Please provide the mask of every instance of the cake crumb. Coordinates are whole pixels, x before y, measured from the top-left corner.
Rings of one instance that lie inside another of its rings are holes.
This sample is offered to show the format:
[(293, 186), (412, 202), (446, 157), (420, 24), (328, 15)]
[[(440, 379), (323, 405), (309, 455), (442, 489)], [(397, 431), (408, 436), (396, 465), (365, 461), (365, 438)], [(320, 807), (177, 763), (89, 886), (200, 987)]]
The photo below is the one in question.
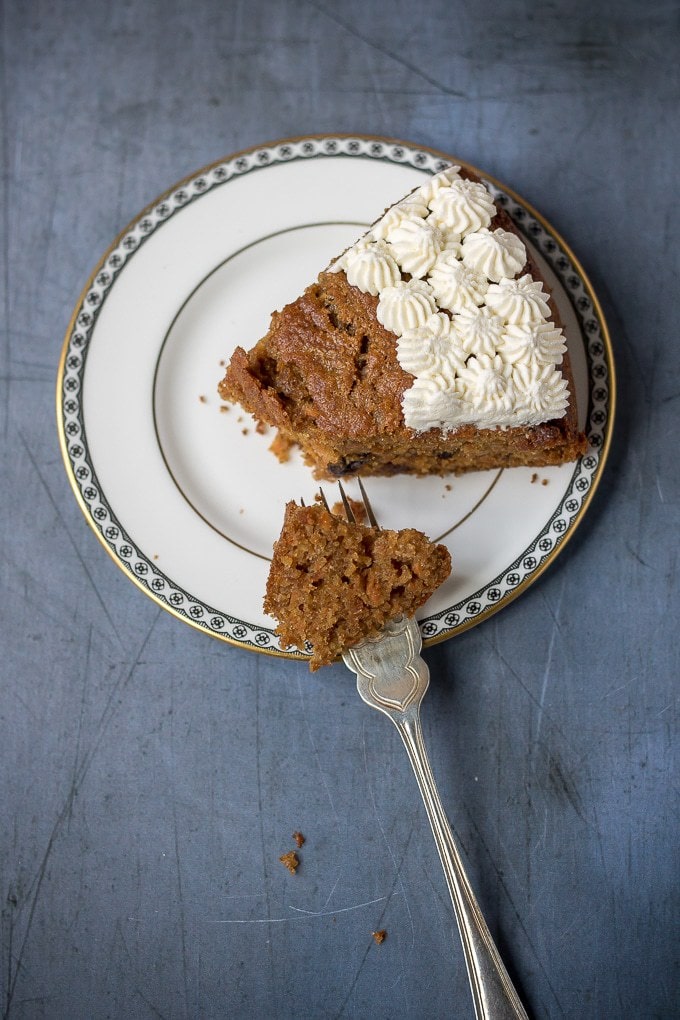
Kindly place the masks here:
[(226, 365), (226, 363), (224, 359), (220, 359), (219, 362), (219, 366), (221, 367), (225, 367)]
[(383, 928), (382, 930), (374, 931), (371, 933), (374, 940), (378, 945), (382, 943), (385, 939), (387, 935), (387, 931)]
[(239, 415), (237, 419), (237, 423), (239, 423), (239, 424), (243, 422), (243, 416), (241, 415)]
[(292, 441), (286, 437), (279, 431), (268, 449), (276, 456), (280, 463), (284, 463), (288, 461), (290, 456), (290, 451), (293, 445)]
[(267, 434), (269, 431), (269, 426), (265, 422), (261, 421), (257, 421), (255, 428), (255, 430), (258, 434), (263, 435)]
[(154, 561), (158, 560), (159, 556), (158, 554), (154, 554), (153, 557), (153, 559)]
[(304, 836), (300, 831), (296, 831), (291, 835), (296, 844), (299, 849), (306, 841)]
[(297, 853), (294, 851), (289, 851), (279, 857), (280, 862), (287, 868), (291, 874), (295, 874), (300, 862)]
[(452, 491), (452, 487), (448, 482), (445, 486), (445, 490), (448, 492)]
[(541, 483), (543, 486), (547, 486), (549, 484), (549, 480), (547, 478), (543, 478), (545, 479), (542, 479)]
[[(363, 502), (352, 498), (348, 496), (348, 502), (357, 523), (362, 524), (366, 524), (368, 520), (366, 510)], [(331, 507), (331, 512), (334, 516), (338, 516), (345, 519), (346, 515), (344, 505), (342, 501), (338, 501)], [(322, 502), (320, 495), (318, 493), (315, 497), (316, 502)]]
[(207, 399), (205, 395), (201, 394), (200, 396), (199, 394), (199, 402), (203, 403), (203, 404), (207, 403)]
[(242, 435), (247, 436), (249, 433), (249, 429), (246, 427), (245, 427), (240, 431), (242, 431)]
[(537, 481), (539, 476), (538, 475), (537, 473), (533, 473), (531, 477), (531, 484), (533, 484)]
[(224, 404), (219, 407), (220, 413), (228, 413), (230, 410), (230, 405), (226, 404)]

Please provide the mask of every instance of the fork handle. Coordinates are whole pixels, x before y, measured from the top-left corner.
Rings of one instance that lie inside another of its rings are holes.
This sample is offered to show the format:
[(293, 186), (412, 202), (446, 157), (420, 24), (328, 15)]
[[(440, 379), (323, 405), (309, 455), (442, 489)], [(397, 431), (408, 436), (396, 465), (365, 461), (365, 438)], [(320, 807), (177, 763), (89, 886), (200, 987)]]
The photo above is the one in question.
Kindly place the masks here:
[(502, 961), (469, 882), (450, 826), (442, 805), (426, 752), (418, 707), (414, 705), (410, 709), (397, 715), (390, 715), (402, 738), (415, 774), (428, 816), (452, 901), (463, 947), (476, 1016), (480, 1020), (529, 1020)]

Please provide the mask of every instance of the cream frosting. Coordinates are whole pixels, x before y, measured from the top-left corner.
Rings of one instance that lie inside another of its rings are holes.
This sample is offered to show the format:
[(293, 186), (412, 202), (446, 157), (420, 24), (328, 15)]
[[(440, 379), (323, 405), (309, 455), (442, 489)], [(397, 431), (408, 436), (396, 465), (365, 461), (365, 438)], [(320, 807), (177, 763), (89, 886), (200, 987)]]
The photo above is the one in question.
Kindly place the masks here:
[(418, 195), (420, 200), (428, 205), (443, 188), (448, 188), (454, 181), (461, 180), (460, 175), (460, 166), (452, 165), (429, 178), (414, 194)]
[(349, 262), (360, 252), (371, 246), (374, 242), (370, 234), (364, 234), (328, 267), (327, 272), (336, 273), (340, 271), (346, 271)]
[(526, 249), (521, 239), (511, 232), (499, 229), (493, 231), (483, 228), (478, 231), (466, 235), (462, 244), (462, 259), (469, 268), (484, 275), (491, 281), (498, 282), (504, 278), (514, 278), (526, 264)]
[(388, 233), (405, 219), (425, 219), (430, 214), (426, 203), (417, 192), (387, 210), (383, 217), (374, 224), (369, 233), (371, 237), (383, 240), (387, 238)]
[(522, 325), (546, 320), (550, 313), (547, 296), (543, 290), (541, 282), (535, 281), (528, 273), (518, 279), (503, 278), (499, 283), (491, 283), (486, 293), (486, 305), (512, 325)]
[(567, 381), (558, 369), (567, 348), (562, 331), (550, 320), (549, 297), (529, 273), (519, 276), (527, 262), (527, 251), (520, 237), (509, 231), (489, 228), (497, 209), (485, 185), (460, 177), (459, 167), (451, 167), (434, 176), (392, 208), (329, 268), (332, 273), (344, 270), (351, 285), (378, 298), (376, 314), (380, 323), (397, 336), (396, 353), (401, 367), (413, 377), (412, 385), (403, 392), (402, 407), (405, 424), (418, 433), (438, 428), (446, 433), (467, 424), (480, 428), (500, 428), (533, 425), (564, 416), (569, 402)]
[(518, 417), (522, 424), (539, 424), (546, 421), (564, 416), (569, 402), (567, 381), (554, 365), (524, 365), (520, 364), (513, 369), (512, 376), (518, 403)]
[(402, 408), (406, 425), (417, 432), (425, 432), (433, 428), (441, 429), (445, 432), (451, 431), (464, 424), (469, 414), (469, 410), (461, 393), (456, 387), (452, 388), (440, 377), (415, 377), (412, 386), (403, 393)]
[(388, 286), (393, 286), (401, 280), (401, 273), (398, 265), (392, 256), (386, 243), (381, 240), (361, 248), (350, 249), (345, 259), (345, 270), (349, 283), (366, 293), (376, 296)]
[(484, 296), (489, 284), (488, 280), (481, 274), (470, 269), (458, 259), (455, 250), (441, 252), (430, 272), (429, 282), (440, 306), (454, 312), (459, 312), (473, 309), (484, 302)]
[(560, 364), (566, 351), (566, 345), (562, 330), (549, 322), (540, 322), (521, 325), (510, 325), (506, 326), (499, 344), (499, 352), (505, 361), (514, 364)]
[(428, 318), (438, 310), (431, 286), (424, 281), (420, 280), (399, 281), (399, 282), (382, 290), (380, 294), (376, 314), (379, 322), (387, 329), (400, 336), (407, 331), (424, 325)]
[(462, 235), (488, 227), (496, 211), (493, 199), (483, 184), (460, 178), (452, 181), (449, 186), (440, 188), (428, 203), (429, 207), (440, 225), (453, 230)]
[(512, 379), (512, 367), (502, 361), (499, 355), (491, 356), (483, 354), (469, 358), (465, 367), (459, 375), (466, 385), (468, 400), (474, 409), (477, 420), (493, 422), (500, 416), (506, 416), (513, 408), (514, 389)]
[(453, 334), (450, 319), (443, 313), (434, 313), (422, 327), (406, 331), (397, 341), (397, 357), (404, 370), (417, 377), (442, 377), (450, 387), (454, 387), (456, 378), (465, 368), (466, 354)]
[(433, 266), (444, 245), (444, 237), (438, 227), (431, 221), (416, 217), (406, 217), (388, 230), (386, 237), (391, 253), (403, 271), (418, 279), (422, 279)]
[(495, 355), (503, 339), (505, 328), (503, 320), (485, 306), (461, 312), (453, 316), (452, 327), (467, 355), (476, 355), (485, 354), (491, 356)]

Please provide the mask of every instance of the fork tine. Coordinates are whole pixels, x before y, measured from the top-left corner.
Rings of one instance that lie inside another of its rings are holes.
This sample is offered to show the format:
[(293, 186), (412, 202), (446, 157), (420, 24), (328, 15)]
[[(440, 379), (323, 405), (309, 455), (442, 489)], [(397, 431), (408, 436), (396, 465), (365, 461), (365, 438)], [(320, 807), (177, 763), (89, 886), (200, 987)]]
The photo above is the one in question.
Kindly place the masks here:
[(320, 486), (319, 489), (319, 493), (322, 502), (326, 510), (331, 513), (324, 491)]
[(341, 482), (339, 480), (338, 484), (341, 497), (347, 519), (350, 524), (356, 524), (356, 519)]
[(357, 479), (363, 502), (368, 518), (370, 525), (380, 531), (380, 526), (377, 521), (364, 486), (360, 477), (357, 478)]

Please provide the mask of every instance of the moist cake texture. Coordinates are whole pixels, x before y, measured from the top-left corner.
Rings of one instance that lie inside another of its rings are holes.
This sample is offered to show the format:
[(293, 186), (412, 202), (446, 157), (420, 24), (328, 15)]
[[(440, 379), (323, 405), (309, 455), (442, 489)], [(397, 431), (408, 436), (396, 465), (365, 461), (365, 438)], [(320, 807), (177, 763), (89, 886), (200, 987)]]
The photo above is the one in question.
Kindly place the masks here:
[(333, 262), (299, 298), (273, 315), (268, 333), (248, 352), (238, 346), (218, 389), (222, 399), (239, 403), (258, 419), (279, 429), (273, 448), (283, 460), (295, 442), (318, 478), (352, 475), (436, 474), (521, 465), (545, 466), (575, 459), (585, 451), (585, 437), (579, 433), (570, 364), (557, 308), (515, 225), (476, 175), (454, 166), (433, 177), (385, 213), (359, 241)]
[(377, 632), (389, 621), (401, 615), (411, 616), (449, 576), (451, 565), (450, 554), (445, 546), (432, 543), (424, 534), (414, 529), (383, 530), (349, 522), (320, 505), (302, 506), (290, 501), (286, 506), (282, 533), (275, 544), (263, 608), (278, 621), (277, 631), (284, 649), (293, 646), (303, 649), (307, 641), (312, 645), (310, 668), (314, 670), (335, 660), (342, 652)]

